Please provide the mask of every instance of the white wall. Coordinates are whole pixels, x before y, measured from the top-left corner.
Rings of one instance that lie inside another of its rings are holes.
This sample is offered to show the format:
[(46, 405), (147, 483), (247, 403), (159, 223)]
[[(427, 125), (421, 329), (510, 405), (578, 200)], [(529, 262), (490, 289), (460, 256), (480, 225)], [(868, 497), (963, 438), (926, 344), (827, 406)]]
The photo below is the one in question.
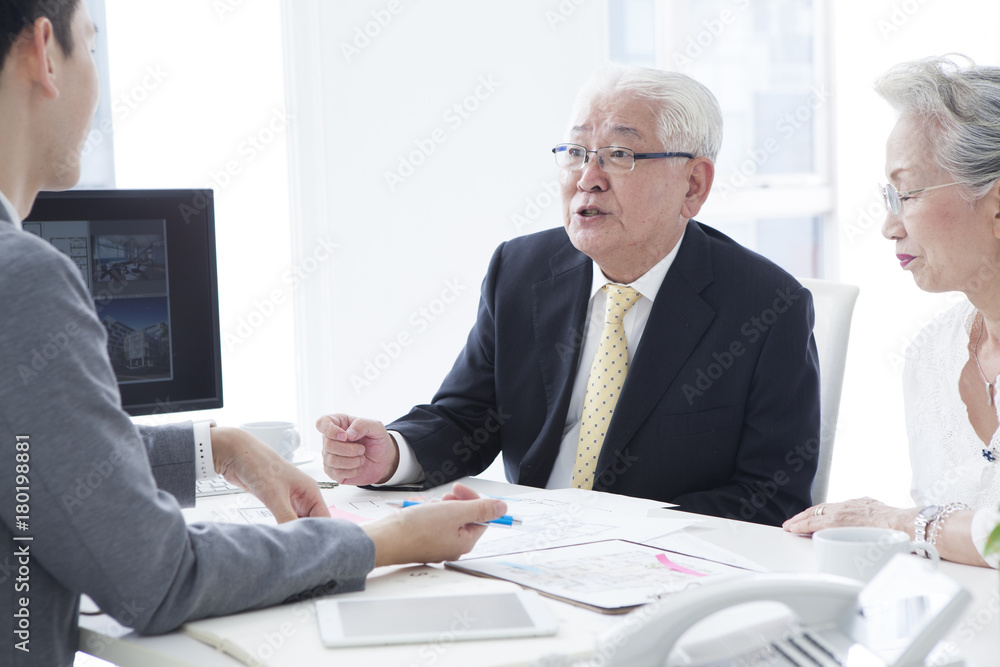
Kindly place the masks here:
[[(431, 398), (464, 343), (476, 313), (479, 286), (494, 248), (505, 239), (559, 224), (557, 198), (545, 191), (554, 185), (556, 167), (549, 149), (563, 139), (573, 97), (585, 77), (606, 59), (606, 9), (604, 2), (459, 0), (427, 2), (373, 0), (349, 3), (291, 0), (285, 2), (293, 144), (292, 180), (300, 188), (293, 196), (297, 260), (315, 268), (297, 292), (301, 422), (311, 422), (325, 412), (345, 412), (389, 421)], [(338, 245), (331, 260), (310, 262), (322, 238)]]
[(1000, 65), (1000, 45), (994, 28), (1000, 24), (1000, 3), (975, 0), (930, 1), (855, 0), (833, 3), (833, 17), (838, 199), (840, 242), (839, 279), (862, 287), (853, 325), (830, 489), (830, 500), (866, 495), (903, 506), (909, 506), (909, 468), (901, 400), (900, 361), (906, 344), (933, 314), (953, 301), (956, 295), (932, 295), (921, 292), (895, 261), (893, 244), (880, 235), (884, 212), (875, 184), (884, 182), (884, 142), (895, 120), (892, 111), (870, 88), (875, 78), (893, 65), (907, 60), (961, 51), (981, 64)]
[[(294, 419), (297, 415), (291, 287), (280, 278), (290, 267), (288, 183), (280, 4), (275, 0), (257, 2), (174, 0), (167, 2), (137, 2), (133, 0), (106, 0), (108, 25), (101, 25), (98, 39), (108, 41), (110, 60), (110, 88), (114, 126), (117, 185), (122, 188), (164, 188), (209, 187), (215, 189), (225, 409), (182, 416), (211, 416), (227, 424), (266, 419)], [(163, 416), (140, 421), (175, 421), (175, 417)], [(281, 304), (268, 305), (277, 290)]]

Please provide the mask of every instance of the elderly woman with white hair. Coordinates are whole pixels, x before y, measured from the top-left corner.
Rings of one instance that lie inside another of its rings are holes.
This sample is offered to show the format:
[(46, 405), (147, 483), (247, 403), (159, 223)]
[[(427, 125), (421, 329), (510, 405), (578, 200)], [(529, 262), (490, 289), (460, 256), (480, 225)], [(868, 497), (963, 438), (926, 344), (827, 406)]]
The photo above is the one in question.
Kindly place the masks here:
[(896, 66), (877, 81), (874, 89), (900, 113), (886, 144), (886, 173), (889, 183), (882, 187), (887, 213), (882, 232), (893, 243), (900, 268), (911, 273), (918, 287), (929, 292), (961, 291), (967, 298), (929, 323), (907, 355), (903, 378), (907, 431), (913, 472), (911, 493), (916, 507), (900, 509), (866, 498), (813, 506), (784, 522), (786, 531), (807, 534), (831, 526), (864, 525), (895, 528), (936, 546), (942, 558), (968, 564), (997, 567), (998, 558), (985, 550), (987, 538), (1000, 519), (1000, 433), (998, 427), (1000, 356), (1000, 67), (959, 66), (948, 58), (931, 58)]

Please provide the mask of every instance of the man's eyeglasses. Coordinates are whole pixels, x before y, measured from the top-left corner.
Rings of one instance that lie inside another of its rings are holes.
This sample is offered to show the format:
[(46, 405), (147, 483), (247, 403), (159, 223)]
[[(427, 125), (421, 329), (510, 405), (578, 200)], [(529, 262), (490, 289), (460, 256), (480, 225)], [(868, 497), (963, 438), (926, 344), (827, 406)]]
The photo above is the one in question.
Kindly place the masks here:
[(951, 183), (921, 188), (900, 192), (891, 183), (879, 186), (887, 212), (897, 215), (900, 214), (902, 207), (902, 202), (912, 196), (923, 192), (958, 184), (958, 182)]
[(552, 149), (557, 165), (568, 170), (575, 170), (580, 169), (589, 162), (591, 153), (595, 154), (600, 168), (607, 173), (619, 173), (631, 171), (634, 167), (636, 160), (681, 157), (693, 160), (694, 155), (686, 152), (636, 153), (630, 149), (616, 146), (606, 146), (591, 151), (580, 145), (569, 143), (559, 144)]

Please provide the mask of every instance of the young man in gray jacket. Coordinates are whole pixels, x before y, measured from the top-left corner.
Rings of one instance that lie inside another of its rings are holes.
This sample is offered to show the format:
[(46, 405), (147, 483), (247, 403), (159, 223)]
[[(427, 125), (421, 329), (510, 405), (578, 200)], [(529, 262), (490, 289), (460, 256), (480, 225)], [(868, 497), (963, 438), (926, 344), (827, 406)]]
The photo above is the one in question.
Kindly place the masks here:
[[(361, 527), (331, 519), (315, 482), (250, 435), (236, 428), (214, 428), (201, 444), (215, 470), (257, 495), (281, 522), (307, 516), (275, 527), (204, 524), (187, 527), (179, 507), (193, 503), (197, 443), (192, 423), (138, 430), (121, 409), (115, 378), (106, 351), (106, 336), (76, 266), (51, 245), (19, 228), (39, 190), (69, 188), (79, 180), (79, 160), (98, 98), (99, 81), (91, 54), (96, 29), (82, 0), (4, 0), (0, 7), (0, 231), (0, 545), (0, 665), (72, 665), (77, 647), (79, 596), (87, 593), (106, 613), (145, 633), (166, 632), (189, 620), (275, 604), (307, 596), (360, 589), (373, 566), (456, 558), (471, 548), (484, 529), (472, 523), (495, 519), (506, 511), (501, 501), (481, 499), (460, 484), (448, 498), (466, 500), (422, 506)], [(20, 373), (44, 346), (46, 363), (38, 372)]]

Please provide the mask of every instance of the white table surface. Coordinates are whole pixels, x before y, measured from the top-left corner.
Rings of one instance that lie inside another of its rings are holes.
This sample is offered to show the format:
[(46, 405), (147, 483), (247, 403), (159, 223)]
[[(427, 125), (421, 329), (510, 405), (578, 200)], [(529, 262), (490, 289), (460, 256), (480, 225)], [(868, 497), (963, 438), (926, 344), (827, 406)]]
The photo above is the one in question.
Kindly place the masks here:
[[(434, 644), (371, 648), (327, 649), (320, 644), (311, 602), (239, 614), (239, 618), (262, 637), (257, 652), (269, 665), (352, 664), (447, 666), (536, 664), (547, 655), (587, 652), (593, 644), (593, 636), (620, 619), (549, 599), (545, 601), (560, 623), (559, 633), (553, 637), (464, 642), (444, 641)], [(233, 667), (241, 663), (179, 632), (156, 637), (141, 637), (103, 616), (81, 616), (80, 650), (123, 666), (159, 667), (164, 666)], [(945, 646), (960, 652), (969, 667), (993, 667), (1000, 664), (1000, 577), (998, 571), (944, 562), (940, 567), (972, 593), (973, 600), (945, 640)], [(743, 555), (775, 572), (816, 572), (811, 539), (788, 534), (778, 528), (703, 516), (704, 521), (684, 529), (690, 534)], [(435, 590), (483, 585), (484, 580), (434, 566), (378, 568), (368, 577), (367, 592), (396, 592), (432, 584)], [(244, 494), (198, 500), (198, 511), (217, 520), (233, 520), (233, 507), (261, 505), (254, 497)], [(537, 490), (474, 478), (464, 481), (482, 494), (507, 495)], [(348, 499), (366, 495), (388, 496), (390, 492), (341, 487), (323, 492), (329, 502), (339, 506)]]

